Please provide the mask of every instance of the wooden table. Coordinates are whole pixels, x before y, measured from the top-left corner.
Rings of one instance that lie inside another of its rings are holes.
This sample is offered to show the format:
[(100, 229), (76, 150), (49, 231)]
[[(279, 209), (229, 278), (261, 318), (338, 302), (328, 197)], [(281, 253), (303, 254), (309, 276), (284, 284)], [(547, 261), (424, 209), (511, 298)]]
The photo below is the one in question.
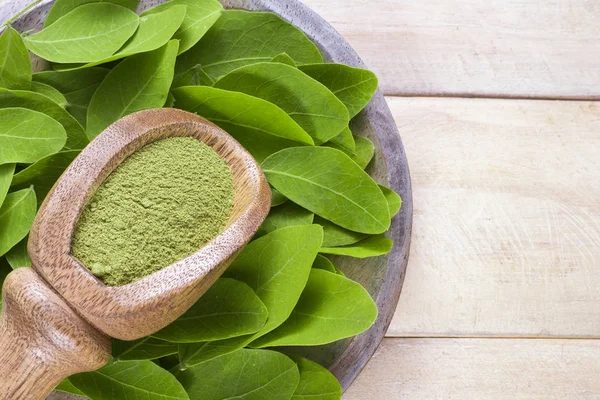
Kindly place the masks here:
[(342, 33), (380, 78), (407, 151), (414, 188), (414, 225), (411, 255), (404, 288), (394, 320), (380, 349), (344, 398), (349, 400), (426, 399), (600, 399), (600, 162), (600, 101), (600, 66), (600, 1), (588, 0), (304, 0)]

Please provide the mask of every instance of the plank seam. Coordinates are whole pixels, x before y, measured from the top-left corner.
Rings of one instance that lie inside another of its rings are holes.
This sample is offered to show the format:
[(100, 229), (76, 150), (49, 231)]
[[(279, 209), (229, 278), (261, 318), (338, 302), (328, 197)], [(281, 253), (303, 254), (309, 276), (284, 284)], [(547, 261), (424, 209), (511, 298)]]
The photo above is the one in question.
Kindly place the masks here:
[(385, 339), (480, 339), (503, 340), (577, 340), (596, 341), (600, 340), (600, 337), (593, 336), (589, 337), (583, 336), (490, 336), (480, 335), (482, 336), (475, 335), (453, 336), (442, 335), (438, 336), (433, 335), (417, 336), (387, 336), (386, 334)]
[(589, 102), (600, 101), (600, 96), (580, 97), (546, 97), (524, 96), (486, 95), (460, 94), (461, 93), (453, 94), (428, 94), (406, 93), (401, 94), (391, 93), (384, 93), (384, 96), (388, 98), (405, 98), (409, 99), (412, 98), (453, 99), (478, 99), (487, 100), (485, 99), (494, 100), (520, 100), (543, 101), (553, 101), (576, 102)]

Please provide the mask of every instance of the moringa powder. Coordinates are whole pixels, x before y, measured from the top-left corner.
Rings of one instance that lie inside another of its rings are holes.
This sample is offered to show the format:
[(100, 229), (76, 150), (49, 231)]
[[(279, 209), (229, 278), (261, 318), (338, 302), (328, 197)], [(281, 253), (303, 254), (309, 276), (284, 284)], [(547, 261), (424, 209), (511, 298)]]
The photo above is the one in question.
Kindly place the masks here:
[(193, 137), (164, 139), (147, 145), (124, 160), (96, 191), (82, 212), (72, 242), (72, 254), (95, 275), (111, 286), (118, 286), (133, 282), (189, 256), (224, 230), (234, 203), (234, 188), (232, 172), (227, 164), (208, 146)]

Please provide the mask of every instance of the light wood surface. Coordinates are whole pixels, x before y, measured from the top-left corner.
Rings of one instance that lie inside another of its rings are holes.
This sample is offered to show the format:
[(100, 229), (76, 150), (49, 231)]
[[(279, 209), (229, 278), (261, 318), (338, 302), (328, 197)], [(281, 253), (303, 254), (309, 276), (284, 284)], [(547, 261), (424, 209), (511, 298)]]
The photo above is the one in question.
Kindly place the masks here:
[(344, 396), (344, 400), (389, 399), (429, 400), (434, 399), (536, 399), (577, 400), (600, 399), (600, 177), (600, 102), (442, 98), (387, 98), (407, 150), (413, 187), (414, 219), (411, 252), (403, 291), (388, 336), (362, 374)]
[(564, 98), (600, 98), (600, 2), (592, 0), (377, 0), (370, 1), (358, 0), (335, 1), (326, 0), (302, 0), (336, 28), (379, 75), (384, 92), (389, 95), (411, 95)]
[(375, 356), (344, 396), (344, 400), (421, 400), (444, 400), (448, 399), (467, 400), (512, 399), (535, 400), (563, 400), (568, 399), (591, 400), (600, 398), (600, 341), (584, 340), (530, 340), (508, 339), (385, 339)]
[(516, 336), (599, 337), (600, 332), (600, 103), (587, 102), (430, 98), (388, 98), (407, 152), (413, 185), (414, 217), (413, 237), (405, 284), (388, 336)]
[[(410, 260), (400, 302), (384, 343), (343, 398), (348, 400), (531, 399), (581, 400), (600, 399), (600, 164), (600, 103), (587, 101), (551, 101), (555, 99), (598, 100), (600, 96), (600, 2), (585, 0), (418, 0), (344, 1), (302, 0), (338, 29), (380, 78), (382, 88), (388, 100), (402, 136), (410, 166), (413, 187), (414, 221)], [(534, 101), (515, 98), (548, 99)]]

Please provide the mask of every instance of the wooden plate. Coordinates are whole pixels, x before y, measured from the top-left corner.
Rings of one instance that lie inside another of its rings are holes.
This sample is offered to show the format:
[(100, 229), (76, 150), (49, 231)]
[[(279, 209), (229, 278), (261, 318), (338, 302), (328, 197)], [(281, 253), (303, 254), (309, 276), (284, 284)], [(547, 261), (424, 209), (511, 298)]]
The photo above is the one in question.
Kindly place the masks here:
[[(409, 170), (403, 146), (395, 123), (382, 93), (378, 91), (367, 108), (352, 121), (353, 133), (370, 138), (376, 145), (376, 157), (367, 170), (378, 182), (389, 186), (401, 195), (403, 202), (401, 211), (393, 220), (389, 236), (396, 242), (392, 252), (386, 256), (362, 260), (347, 258), (338, 258), (333, 261), (347, 276), (363, 284), (375, 299), (379, 308), (379, 316), (374, 326), (362, 335), (326, 346), (286, 349), (304, 355), (329, 367), (340, 381), (344, 389), (349, 387), (373, 354), (382, 340), (394, 313), (402, 287), (408, 259), (413, 211)], [(297, 0), (221, 0), (225, 7), (251, 10), (272, 11), (302, 29), (319, 47), (327, 61), (341, 63), (357, 67), (366, 68), (362, 61), (346, 41), (326, 22), (314, 12)], [(12, 0), (0, 6), (0, 25), (13, 18), (12, 26), (19, 31), (39, 30), (54, 0)], [(165, 1), (157, 0), (141, 0), (140, 11)], [(42, 70), (45, 66), (43, 60), (35, 59), (34, 70)]]

